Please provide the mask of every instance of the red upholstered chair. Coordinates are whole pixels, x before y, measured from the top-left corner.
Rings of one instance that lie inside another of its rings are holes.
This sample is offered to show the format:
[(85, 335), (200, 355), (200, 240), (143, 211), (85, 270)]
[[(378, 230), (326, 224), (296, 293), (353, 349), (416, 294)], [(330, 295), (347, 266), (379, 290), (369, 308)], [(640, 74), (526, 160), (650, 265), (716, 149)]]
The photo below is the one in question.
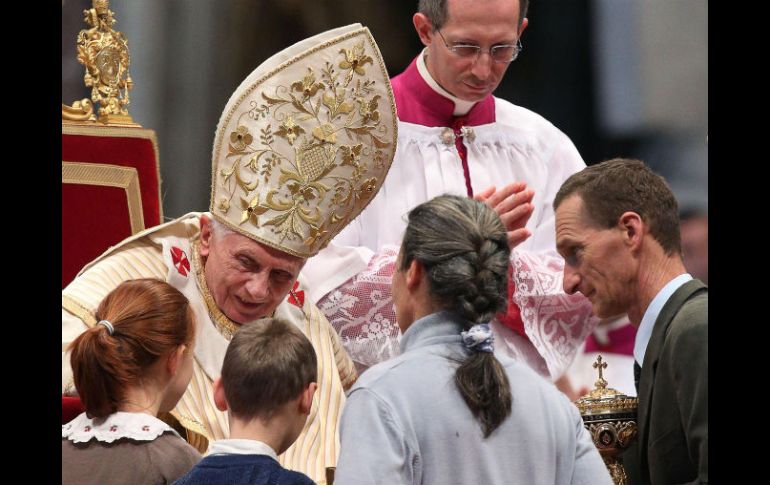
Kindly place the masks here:
[[(154, 131), (137, 127), (110, 126), (95, 122), (72, 123), (62, 122), (62, 289), (71, 282), (82, 267), (122, 240), (148, 227), (160, 224), (162, 220), (162, 206), (160, 196), (160, 178), (157, 143)], [(85, 410), (79, 398), (62, 396), (62, 424), (67, 423)]]
[[(132, 82), (128, 73), (129, 55), (127, 41), (122, 33), (113, 30), (114, 18), (107, 2), (94, 2), (93, 8), (85, 11), (85, 21), (89, 28), (80, 32), (77, 40), (78, 60), (85, 68), (84, 82), (91, 90), (91, 98), (77, 101), (71, 106), (62, 103), (62, 288), (66, 287), (83, 267), (112, 246), (132, 235), (162, 222), (159, 162), (156, 136), (153, 130), (144, 129), (133, 121), (127, 110)], [(85, 410), (79, 398), (62, 396), (62, 424), (69, 421)]]
[(159, 224), (162, 220), (162, 206), (160, 196), (160, 178), (157, 143), (154, 131), (137, 127), (110, 126), (97, 122), (71, 123), (64, 121), (62, 125), (62, 289), (66, 286), (86, 264), (123, 239), (144, 229)]

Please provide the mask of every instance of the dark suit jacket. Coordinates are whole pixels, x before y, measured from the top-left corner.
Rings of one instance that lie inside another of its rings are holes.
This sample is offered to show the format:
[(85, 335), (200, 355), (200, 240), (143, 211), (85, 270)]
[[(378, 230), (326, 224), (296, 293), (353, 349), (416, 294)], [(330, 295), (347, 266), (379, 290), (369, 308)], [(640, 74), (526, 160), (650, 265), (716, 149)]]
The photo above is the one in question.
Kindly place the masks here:
[(638, 426), (638, 443), (624, 454), (624, 461), (631, 483), (659, 485), (690, 483), (708, 483), (708, 288), (698, 280), (692, 280), (680, 287), (664, 305), (656, 321), (645, 353), (639, 385)]

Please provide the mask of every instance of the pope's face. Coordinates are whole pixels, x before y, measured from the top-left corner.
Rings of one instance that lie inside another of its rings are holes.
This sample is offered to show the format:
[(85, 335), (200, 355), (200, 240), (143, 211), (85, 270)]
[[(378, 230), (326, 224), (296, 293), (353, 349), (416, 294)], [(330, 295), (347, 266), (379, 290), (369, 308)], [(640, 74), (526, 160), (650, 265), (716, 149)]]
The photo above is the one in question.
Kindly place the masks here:
[(221, 311), (230, 319), (237, 323), (242, 324), (270, 315), (286, 296), (297, 278), (304, 263), (305, 259), (282, 252), (237, 233), (229, 233), (215, 236), (211, 231), (209, 220), (201, 218), (201, 239), (200, 254), (205, 259), (204, 266), (205, 280), (215, 302)]

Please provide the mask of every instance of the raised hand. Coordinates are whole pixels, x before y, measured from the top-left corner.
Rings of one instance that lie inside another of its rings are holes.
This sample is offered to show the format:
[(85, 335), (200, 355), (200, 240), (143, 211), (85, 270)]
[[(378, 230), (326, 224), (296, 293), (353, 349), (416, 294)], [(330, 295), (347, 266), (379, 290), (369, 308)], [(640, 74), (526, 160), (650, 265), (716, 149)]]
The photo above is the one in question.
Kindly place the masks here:
[(528, 189), (525, 182), (513, 182), (498, 190), (492, 186), (475, 195), (475, 199), (485, 203), (496, 211), (500, 217), (508, 233), (508, 242), (511, 250), (531, 236), (531, 232), (525, 227), (535, 208), (531, 202), (534, 196), (534, 190)]

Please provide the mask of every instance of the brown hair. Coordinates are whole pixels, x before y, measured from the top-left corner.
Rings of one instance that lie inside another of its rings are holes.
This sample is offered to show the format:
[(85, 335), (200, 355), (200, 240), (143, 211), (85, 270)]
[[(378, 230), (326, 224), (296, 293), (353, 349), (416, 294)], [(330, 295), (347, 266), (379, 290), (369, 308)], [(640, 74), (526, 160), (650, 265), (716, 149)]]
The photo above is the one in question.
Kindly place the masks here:
[(222, 367), (221, 380), (229, 410), (235, 417), (245, 420), (252, 420), (256, 418), (268, 419), (282, 406), (291, 400), (297, 398), (308, 385), (317, 380), (317, 361), (316, 354), (310, 341), (295, 325), (278, 318), (266, 318), (242, 326), (233, 337), (227, 349)]
[[(484, 204), (470, 198), (451, 195), (442, 195), (415, 207), (408, 215), (409, 220), (401, 247), (401, 271), (405, 270), (413, 260), (419, 261), (425, 269), (431, 295), (437, 303), (465, 318), (465, 330), (478, 323), (489, 322), (495, 313), (505, 309), (510, 251), (505, 228), (496, 213)], [(510, 415), (512, 400), (508, 378), (494, 354), (487, 352), (472, 352), (460, 362), (455, 374), (455, 382), (468, 407), (481, 425), (486, 438)]]
[[(447, 0), (419, 0), (418, 5), (418, 11), (426, 16), (431, 22), (434, 31), (441, 29), (447, 21), (448, 17), (448, 11)], [(520, 5), (519, 14), (519, 26), (521, 26), (522, 20), (526, 17), (528, 8), (529, 0), (519, 0)]]
[(615, 158), (586, 168), (570, 176), (562, 185), (555, 197), (553, 205), (555, 211), (567, 197), (576, 194), (583, 200), (583, 208), (590, 221), (602, 229), (608, 229), (617, 225), (620, 217), (625, 212), (636, 212), (648, 226), (652, 236), (662, 247), (668, 255), (681, 254), (681, 240), (678, 205), (675, 196), (663, 178), (656, 174), (641, 161), (634, 159)]
[(126, 386), (136, 384), (145, 376), (147, 371), (158, 359), (184, 344), (189, 345), (193, 341), (195, 329), (194, 315), (187, 299), (182, 293), (164, 281), (152, 279), (136, 279), (122, 282), (103, 299), (94, 315), (97, 321), (108, 320), (115, 330), (111, 336), (106, 325), (97, 324), (77, 337), (71, 345), (71, 362), (75, 386), (89, 417), (103, 417), (116, 412), (123, 399)]

